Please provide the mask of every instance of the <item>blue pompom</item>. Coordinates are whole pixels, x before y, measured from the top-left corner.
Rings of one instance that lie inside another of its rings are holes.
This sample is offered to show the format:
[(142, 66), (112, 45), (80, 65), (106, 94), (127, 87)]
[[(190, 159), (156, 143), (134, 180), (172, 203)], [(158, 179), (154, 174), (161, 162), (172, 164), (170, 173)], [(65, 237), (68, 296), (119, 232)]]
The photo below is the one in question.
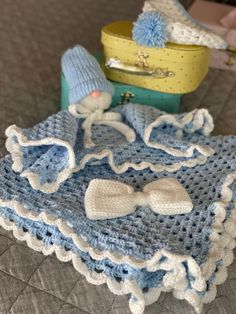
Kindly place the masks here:
[(153, 47), (164, 48), (167, 41), (167, 37), (166, 28), (167, 25), (165, 19), (160, 13), (152, 11), (153, 12), (145, 12), (140, 15), (137, 20), (134, 24), (133, 31), (133, 40), (139, 44), (140, 45), (147, 47)]

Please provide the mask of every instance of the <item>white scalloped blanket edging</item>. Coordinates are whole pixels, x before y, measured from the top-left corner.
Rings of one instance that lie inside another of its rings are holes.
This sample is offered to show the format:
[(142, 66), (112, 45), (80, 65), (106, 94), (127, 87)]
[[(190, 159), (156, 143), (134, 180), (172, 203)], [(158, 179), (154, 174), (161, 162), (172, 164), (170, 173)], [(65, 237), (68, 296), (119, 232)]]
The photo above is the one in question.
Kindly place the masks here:
[[(193, 306), (199, 314), (202, 308), (203, 303), (209, 302), (216, 297), (216, 285), (226, 279), (227, 275), (226, 267), (233, 261), (233, 249), (235, 248), (236, 228), (236, 203), (230, 218), (224, 223), (226, 212), (226, 207), (232, 199), (233, 193), (229, 186), (236, 180), (236, 171), (227, 176), (222, 188), (222, 196), (220, 201), (215, 203), (215, 222), (212, 227), (213, 229), (210, 237), (212, 244), (207, 261), (200, 267), (191, 256), (184, 256), (173, 253), (163, 249), (156, 253), (150, 260), (144, 261), (127, 256), (121, 256), (120, 254), (107, 251), (100, 251), (92, 247), (73, 231), (67, 222), (45, 213), (34, 213), (25, 208), (18, 201), (5, 201), (0, 198), (0, 206), (11, 208), (21, 217), (36, 220), (41, 220), (47, 224), (53, 225), (57, 226), (62, 234), (72, 239), (77, 247), (82, 251), (90, 254), (91, 257), (97, 260), (101, 260), (107, 258), (113, 262), (119, 264), (124, 263), (134, 267), (143, 268), (147, 268), (148, 271), (153, 272), (160, 269), (170, 271), (163, 277), (164, 291), (172, 290), (176, 298), (185, 299)], [(142, 291), (132, 282), (123, 287), (124, 291), (132, 286), (132, 294), (136, 297), (137, 301), (130, 301), (130, 306), (132, 313), (138, 314), (142, 314), (145, 307), (145, 297)], [(198, 296), (196, 291), (204, 291), (206, 287), (206, 282), (216, 269), (216, 261), (223, 259), (223, 266), (220, 273), (218, 274), (210, 292), (205, 295), (203, 299)], [(186, 274), (182, 262), (186, 262), (190, 273), (195, 279), (192, 284), (192, 290), (186, 290)], [(157, 293), (159, 297), (158, 288), (151, 290), (152, 294), (147, 297), (148, 303), (156, 301), (153, 294)], [(113, 282), (107, 279), (108, 287), (114, 292)], [(63, 252), (60, 258), (65, 260), (65, 254), (68, 256), (72, 252)], [(167, 258), (163, 261), (160, 260), (163, 256)], [(77, 271), (80, 271), (80, 267), (78, 267)], [(118, 283), (115, 283), (116, 288)]]
[(165, 146), (166, 145), (151, 141), (150, 140), (151, 135), (154, 129), (161, 125), (163, 123), (170, 124), (180, 129), (177, 132), (178, 137), (182, 136), (183, 131), (182, 131), (187, 124), (192, 123), (193, 125), (190, 130), (185, 129), (185, 132), (192, 133), (200, 129), (205, 136), (209, 136), (211, 132), (212, 132), (214, 128), (214, 124), (212, 116), (209, 113), (207, 109), (195, 109), (184, 116), (181, 120), (177, 120), (174, 115), (166, 114), (159, 117), (146, 128), (144, 134), (144, 141), (146, 145), (153, 148), (160, 149), (171, 155), (178, 157), (191, 157), (196, 149), (200, 154), (208, 157), (214, 154), (214, 150), (209, 147), (197, 144), (193, 144), (185, 151), (181, 151), (177, 149)]
[[(195, 158), (188, 160), (177, 162), (170, 165), (156, 164), (144, 161), (137, 164), (130, 162), (125, 162), (119, 165), (115, 164), (113, 152), (109, 149), (105, 149), (97, 153), (86, 154), (81, 160), (78, 166), (76, 164), (76, 160), (73, 148), (67, 141), (65, 141), (51, 137), (39, 140), (28, 140), (20, 128), (14, 125), (6, 128), (6, 137), (7, 135), (6, 147), (12, 157), (13, 162), (12, 169), (17, 172), (21, 172), (23, 168), (23, 164), (22, 161), (23, 155), (20, 149), (20, 144), (24, 147), (56, 144), (67, 148), (69, 155), (68, 167), (59, 173), (56, 182), (41, 184), (38, 174), (28, 170), (23, 171), (20, 175), (27, 178), (30, 184), (35, 190), (39, 190), (45, 193), (55, 193), (59, 188), (61, 183), (68, 179), (72, 174), (79, 171), (85, 167), (88, 162), (95, 159), (100, 160), (107, 157), (108, 163), (113, 171), (118, 174), (124, 173), (130, 168), (138, 171), (150, 168), (151, 171), (156, 172), (166, 171), (171, 173), (177, 171), (182, 167), (192, 168), (198, 165), (202, 165), (206, 163), (208, 157), (214, 153), (213, 149), (208, 147), (204, 147), (200, 145), (192, 145), (186, 153), (186, 157), (192, 155), (196, 148), (201, 154)], [(205, 135), (211, 134), (210, 133), (214, 127), (212, 118), (206, 109), (201, 109), (195, 114), (195, 110), (186, 115), (180, 122), (173, 115), (163, 115), (164, 118), (160, 117), (148, 126), (145, 132), (144, 141), (146, 145), (155, 148), (160, 149), (177, 157), (180, 155), (185, 154), (177, 150), (170, 148), (163, 144), (153, 143), (149, 141), (150, 134), (155, 127), (163, 122), (169, 123), (182, 128), (191, 121), (195, 121), (191, 133), (202, 127)], [(12, 137), (16, 137), (19, 143), (17, 143), (12, 140)], [(204, 118), (207, 118), (208, 123), (204, 124)], [(194, 113), (195, 115), (195, 120), (193, 120)]]
[[(39, 190), (45, 193), (52, 193), (58, 190), (60, 184), (69, 178), (73, 171), (76, 165), (76, 161), (73, 147), (66, 141), (52, 137), (48, 137), (43, 139), (37, 140), (28, 140), (26, 136), (23, 134), (21, 129), (14, 125), (7, 127), (5, 133), (7, 137), (6, 144), (6, 148), (12, 156), (13, 163), (12, 168), (15, 172), (22, 172), (21, 175), (22, 177), (26, 177), (29, 181), (31, 185), (35, 190)], [(59, 173), (57, 179), (53, 184), (47, 183), (42, 185), (37, 174), (31, 171), (27, 170), (23, 171), (23, 164), (22, 162), (23, 154), (20, 149), (20, 146), (26, 147), (35, 146), (39, 146), (41, 145), (56, 145), (64, 147), (67, 149), (69, 157), (68, 162), (68, 167)], [(11, 139), (15, 136), (18, 140), (18, 144)]]
[[(130, 309), (133, 314), (142, 314), (144, 311), (146, 306), (150, 305), (158, 300), (161, 292), (172, 292), (174, 296), (179, 299), (184, 299), (194, 306), (197, 312), (200, 313), (201, 309), (203, 303), (208, 303), (215, 299), (217, 291), (215, 286), (222, 284), (227, 278), (227, 267), (233, 262), (233, 254), (232, 252), (233, 248), (232, 244), (230, 245), (231, 249), (225, 248), (224, 264), (216, 276), (215, 281), (210, 289), (199, 303), (199, 298), (194, 291), (189, 290), (181, 291), (176, 288), (178, 287), (159, 287), (150, 289), (147, 293), (143, 294), (140, 289), (134, 281), (127, 280), (122, 283), (118, 283), (101, 273), (100, 274), (90, 271), (77, 255), (71, 252), (66, 251), (56, 245), (44, 246), (42, 241), (32, 236), (27, 232), (25, 232), (19, 228), (12, 222), (0, 216), (0, 225), (5, 229), (9, 231), (11, 230), (16, 238), (21, 241), (26, 241), (28, 246), (38, 252), (41, 252), (47, 256), (55, 252), (58, 259), (63, 262), (67, 262), (71, 261), (75, 269), (84, 276), (89, 283), (96, 285), (100, 285), (106, 283), (111, 292), (117, 295), (122, 295), (131, 294), (136, 297), (137, 301), (135, 302), (131, 299), (129, 302)], [(228, 221), (228, 226), (231, 226), (231, 231), (233, 225), (236, 221), (236, 208), (235, 210), (234, 221)], [(234, 233), (236, 238), (235, 230), (234, 228)]]

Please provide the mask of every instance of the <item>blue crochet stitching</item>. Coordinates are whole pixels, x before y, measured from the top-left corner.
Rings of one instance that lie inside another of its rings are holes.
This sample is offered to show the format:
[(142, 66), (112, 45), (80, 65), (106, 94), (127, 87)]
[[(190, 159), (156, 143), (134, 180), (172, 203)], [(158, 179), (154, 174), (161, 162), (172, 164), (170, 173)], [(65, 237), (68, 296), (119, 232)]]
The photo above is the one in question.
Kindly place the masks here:
[[(191, 136), (191, 141), (213, 146), (216, 151), (215, 155), (209, 158), (206, 164), (192, 168), (184, 168), (170, 175), (168, 172), (154, 173), (148, 169), (138, 172), (130, 170), (120, 175), (114, 174), (108, 165), (88, 166), (62, 184), (60, 188), (56, 193), (49, 195), (31, 189), (27, 180), (20, 177), (12, 171), (10, 158), (6, 157), (0, 164), (1, 179), (0, 184), (0, 198), (7, 200), (17, 200), (32, 210), (38, 212), (45, 211), (70, 222), (76, 232), (81, 235), (93, 246), (101, 250), (116, 251), (124, 255), (128, 255), (143, 259), (150, 259), (160, 248), (165, 248), (173, 252), (192, 255), (200, 265), (205, 261), (210, 245), (209, 235), (214, 217), (215, 203), (221, 199), (221, 188), (226, 176), (236, 170), (235, 154), (236, 148), (236, 136), (206, 138), (199, 135), (186, 135), (186, 139)], [(137, 190), (142, 189), (144, 185), (152, 181), (165, 176), (175, 176), (187, 190), (194, 204), (193, 212), (184, 215), (168, 216), (157, 215), (148, 208), (139, 207), (135, 213), (126, 217), (101, 221), (92, 221), (87, 218), (84, 211), (84, 194), (89, 183), (94, 178), (98, 178), (118, 180), (131, 185)], [(234, 192), (234, 197), (227, 210), (231, 213), (235, 197)], [(235, 191), (235, 182), (231, 187)]]
[[(57, 180), (59, 175), (62, 171), (71, 167), (69, 164), (69, 150), (61, 144), (34, 144), (39, 140), (47, 140), (50, 138), (58, 139), (69, 145), (74, 152), (77, 165), (79, 165), (82, 159), (89, 154), (99, 154), (101, 151), (109, 149), (113, 154), (114, 164), (120, 166), (127, 162), (138, 164), (145, 161), (153, 165), (171, 166), (197, 158), (201, 155), (199, 151), (195, 149), (191, 157), (177, 157), (160, 149), (156, 149), (146, 146), (143, 141), (145, 129), (156, 119), (166, 114), (154, 108), (135, 104), (130, 104), (114, 110), (121, 113), (125, 122), (131, 126), (137, 133), (137, 137), (136, 141), (132, 143), (128, 143), (122, 134), (110, 127), (101, 125), (93, 125), (92, 130), (92, 138), (96, 146), (91, 148), (84, 148), (83, 141), (83, 133), (81, 125), (84, 119), (75, 119), (68, 111), (62, 111), (30, 129), (22, 129), (21, 131), (28, 140), (33, 142), (33, 145), (27, 147), (20, 145), (20, 150), (23, 155), (22, 157), (23, 171), (26, 170), (38, 175), (41, 185), (48, 183), (52, 184)], [(154, 129), (151, 135), (151, 141), (162, 144), (169, 148), (174, 148), (183, 155), (192, 145), (191, 140), (177, 139), (176, 134), (178, 128), (170, 124), (164, 123)], [(183, 133), (186, 133), (191, 127), (190, 123), (183, 128)], [(18, 143), (18, 138), (14, 135), (11, 139), (13, 143)], [(90, 165), (99, 163), (95, 158), (89, 161)], [(184, 116), (183, 114), (175, 115), (177, 120), (181, 120)], [(101, 164), (108, 163), (107, 159), (105, 158), (99, 162)], [(201, 128), (195, 132), (201, 134)], [(64, 180), (68, 179), (65, 176)]]
[[(48, 225), (40, 221), (34, 221), (20, 217), (11, 209), (2, 207), (0, 210), (0, 216), (14, 223), (18, 228), (22, 229), (22, 231), (27, 232), (32, 236), (43, 242), (44, 246), (50, 246), (54, 244), (62, 248), (66, 251), (71, 251), (79, 257), (80, 257), (81, 261), (86, 264), (87, 268), (91, 271), (99, 273), (105, 273), (107, 277), (117, 281), (118, 283), (128, 279), (135, 280), (143, 291), (144, 294), (151, 288), (161, 286), (163, 277), (167, 272), (162, 270), (151, 272), (147, 271), (147, 269), (137, 269), (125, 264), (118, 265), (112, 262), (107, 258), (100, 261), (95, 260), (87, 253), (82, 252), (73, 242), (71, 238), (65, 237), (56, 226)], [(218, 260), (216, 263), (216, 269), (207, 282), (207, 287), (206, 291), (198, 292), (199, 296), (203, 297), (213, 284), (216, 274), (222, 266), (222, 260)], [(187, 277), (189, 283), (188, 288), (191, 289), (191, 283), (195, 278), (189, 274), (187, 265), (185, 265)]]
[(104, 272), (107, 276), (119, 282), (127, 279), (134, 280), (138, 283), (141, 288), (150, 288), (160, 286), (164, 275), (166, 274), (166, 271), (161, 270), (154, 272), (149, 272), (145, 269), (137, 269), (126, 264), (121, 264), (119, 265), (112, 262), (107, 258), (100, 261), (98, 260), (94, 260), (89, 254), (82, 251), (74, 244), (72, 239), (67, 237), (63, 236), (57, 227), (48, 225), (40, 221), (34, 221), (20, 217), (11, 209), (2, 207), (0, 210), (0, 216), (1, 216), (13, 222), (17, 227), (21, 229), (25, 232), (29, 232), (32, 236), (43, 242), (44, 246), (50, 246), (54, 244), (62, 248), (67, 251), (71, 251), (81, 258), (81, 261), (86, 264), (86, 265), (90, 271), (94, 271), (98, 273)]

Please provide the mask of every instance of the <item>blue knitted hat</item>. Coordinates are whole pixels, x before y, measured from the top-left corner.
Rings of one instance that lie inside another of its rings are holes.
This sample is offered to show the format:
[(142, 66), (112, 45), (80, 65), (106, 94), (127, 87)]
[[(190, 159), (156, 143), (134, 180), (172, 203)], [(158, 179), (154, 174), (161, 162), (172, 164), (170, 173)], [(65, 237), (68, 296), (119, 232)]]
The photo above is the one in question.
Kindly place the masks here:
[(79, 45), (78, 45), (73, 48), (66, 51), (62, 57), (62, 70), (65, 77), (69, 86), (69, 98), (70, 104), (79, 102), (93, 92), (93, 91), (98, 90), (102, 92), (114, 93), (114, 88), (112, 84), (107, 80), (98, 62), (86, 49)]

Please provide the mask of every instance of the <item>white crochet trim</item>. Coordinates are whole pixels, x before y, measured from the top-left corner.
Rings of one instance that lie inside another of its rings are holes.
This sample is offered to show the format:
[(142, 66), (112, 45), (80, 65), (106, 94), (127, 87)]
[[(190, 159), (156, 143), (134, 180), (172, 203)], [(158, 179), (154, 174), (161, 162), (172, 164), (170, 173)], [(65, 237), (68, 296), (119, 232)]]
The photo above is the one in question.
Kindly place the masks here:
[(193, 123), (193, 127), (188, 131), (185, 132), (192, 133), (201, 128), (204, 135), (207, 136), (213, 131), (214, 125), (212, 117), (209, 113), (207, 109), (195, 109), (184, 116), (181, 120), (177, 120), (175, 116), (167, 114), (168, 115), (163, 115), (159, 117), (146, 128), (144, 134), (144, 141), (147, 146), (154, 148), (163, 150), (167, 153), (174, 156), (179, 157), (191, 157), (196, 149), (201, 154), (207, 156), (214, 154), (214, 150), (212, 148), (197, 144), (193, 144), (184, 152), (177, 149), (166, 146), (166, 145), (155, 142), (150, 142), (150, 137), (154, 129), (161, 125), (163, 123), (170, 124), (180, 129), (177, 131), (178, 137), (181, 137), (183, 132), (182, 131), (187, 124), (191, 122)]
[[(23, 134), (22, 130), (15, 125), (12, 125), (7, 128), (5, 132), (6, 136), (8, 137), (6, 141), (6, 149), (10, 152), (13, 162), (12, 169), (17, 172), (21, 172), (23, 170), (23, 166), (22, 162), (23, 154), (20, 149), (20, 146), (27, 147), (32, 146), (47, 145), (51, 145), (55, 144), (64, 147), (68, 150), (69, 159), (68, 160), (68, 167), (60, 172), (56, 181), (52, 183), (46, 183), (42, 185), (37, 174), (29, 170), (25, 170), (19, 175), (28, 179), (32, 187), (37, 190), (40, 190), (45, 193), (52, 193), (58, 190), (61, 183), (68, 179), (76, 165), (75, 154), (72, 146), (67, 142), (57, 138), (49, 137), (43, 139), (37, 140), (28, 140), (26, 136)], [(17, 137), (18, 143), (15, 143), (12, 139), (15, 135), (16, 139)]]
[[(226, 177), (221, 193), (222, 197), (220, 201), (215, 203), (215, 222), (212, 227), (213, 229), (210, 237), (212, 245), (208, 256), (208, 260), (200, 267), (191, 256), (176, 254), (163, 249), (156, 253), (151, 259), (146, 261), (127, 256), (123, 256), (118, 253), (106, 251), (100, 251), (92, 247), (81, 237), (74, 232), (72, 228), (67, 222), (45, 213), (38, 214), (27, 209), (17, 201), (5, 201), (0, 198), (0, 206), (9, 208), (14, 210), (19, 216), (37, 221), (41, 220), (47, 224), (57, 226), (62, 234), (72, 239), (77, 247), (82, 251), (90, 254), (91, 257), (97, 260), (102, 260), (106, 258), (117, 264), (127, 264), (133, 267), (142, 268), (146, 268), (148, 271), (153, 272), (161, 269), (169, 272), (163, 277), (164, 291), (170, 290), (174, 292), (175, 297), (186, 300), (193, 305), (197, 312), (200, 313), (202, 308), (202, 304), (212, 301), (215, 297), (216, 293), (216, 285), (221, 283), (226, 279), (227, 275), (226, 267), (233, 261), (233, 249), (235, 248), (236, 228), (236, 202), (231, 217), (223, 224), (226, 213), (225, 209), (232, 199), (233, 193), (229, 186), (236, 180), (236, 171)], [(210, 292), (205, 295), (202, 300), (195, 291), (204, 291), (206, 287), (206, 281), (216, 269), (216, 261), (223, 258), (223, 266), (220, 273), (216, 277), (215, 283)], [(136, 287), (133, 293), (138, 301), (134, 303), (130, 300), (130, 306), (132, 313), (138, 313), (142, 314), (145, 306), (145, 296), (140, 289)], [(196, 279), (191, 284), (193, 290), (187, 290), (187, 284), (185, 268), (183, 266), (183, 262), (187, 263), (190, 274)], [(148, 304), (156, 301), (154, 295), (159, 295), (160, 290), (152, 290), (153, 295), (148, 294)], [(110, 282), (108, 282), (108, 287), (114, 292)], [(166, 257), (166, 260), (161, 261), (161, 257)], [(128, 284), (135, 286), (134, 282)], [(72, 254), (70, 251), (65, 254)], [(65, 259), (67, 257), (60, 257)]]
[[(217, 274), (214, 282), (211, 288), (202, 299), (198, 296), (194, 290), (185, 290), (186, 284), (180, 280), (172, 281), (170, 285), (166, 280), (166, 287), (162, 287), (150, 289), (148, 293), (143, 294), (140, 289), (134, 281), (127, 280), (123, 283), (118, 283), (106, 277), (103, 273), (99, 274), (92, 272), (87, 269), (86, 265), (81, 262), (80, 258), (70, 251), (68, 252), (55, 245), (49, 246), (48, 247), (43, 245), (42, 241), (36, 239), (29, 234), (24, 232), (15, 226), (13, 222), (0, 217), (0, 223), (6, 230), (13, 230), (13, 233), (16, 238), (22, 241), (27, 241), (28, 246), (37, 251), (42, 251), (46, 256), (55, 252), (58, 259), (64, 262), (72, 261), (74, 268), (86, 277), (87, 281), (93, 284), (98, 285), (106, 283), (112, 292), (119, 295), (132, 293), (138, 301), (134, 302), (131, 299), (129, 303), (132, 314), (142, 314), (146, 306), (151, 304), (157, 301), (162, 291), (172, 291), (174, 296), (179, 299), (184, 299), (194, 306), (194, 307), (199, 314), (202, 308), (203, 303), (208, 303), (215, 299), (217, 291), (216, 290), (216, 285), (222, 284), (227, 278), (227, 267), (233, 262), (233, 250), (235, 246), (236, 230), (235, 226), (236, 222), (236, 208), (234, 208), (233, 213), (226, 223), (222, 224), (224, 217), (223, 211), (225, 211), (224, 207), (217, 206), (218, 210), (218, 216), (216, 215), (217, 220), (215, 224), (214, 228), (218, 228), (218, 232), (222, 232), (221, 239), (218, 234), (218, 242), (212, 242), (213, 246), (217, 246), (221, 251), (221, 257), (223, 260), (223, 265)], [(232, 192), (229, 187), (236, 178), (236, 173), (235, 173), (227, 177), (223, 190), (222, 197), (222, 203), (228, 200), (230, 200), (229, 197)], [(205, 265), (209, 264), (211, 272), (215, 272), (217, 256), (210, 256), (208, 261)], [(167, 270), (172, 271), (177, 275), (176, 269), (168, 267)], [(214, 234), (215, 230), (211, 234), (212, 241), (215, 236)], [(174, 261), (174, 267), (178, 264)], [(174, 275), (170, 275), (173, 280)], [(204, 265), (201, 270), (204, 271)], [(205, 276), (206, 281), (208, 276)]]
[[(188, 113), (180, 122), (173, 115), (164, 115), (158, 118), (146, 128), (144, 136), (144, 141), (148, 146), (161, 149), (172, 155), (177, 157), (182, 156), (191, 156), (196, 148), (202, 155), (190, 160), (183, 161), (170, 165), (153, 164), (149, 162), (144, 161), (138, 164), (130, 162), (125, 162), (120, 165), (116, 165), (114, 161), (114, 156), (111, 150), (105, 149), (98, 153), (86, 154), (81, 160), (79, 165), (76, 165), (74, 150), (68, 142), (51, 137), (39, 140), (33, 140), (29, 141), (23, 133), (21, 129), (14, 125), (11, 126), (6, 129), (6, 134), (7, 138), (6, 145), (7, 150), (11, 153), (13, 162), (12, 169), (17, 172), (21, 172), (23, 167), (22, 160), (23, 155), (20, 150), (20, 144), (24, 147), (44, 145), (51, 145), (56, 144), (67, 148), (69, 155), (68, 167), (59, 173), (56, 181), (51, 183), (46, 183), (42, 185), (40, 182), (38, 174), (28, 170), (23, 171), (20, 175), (27, 178), (34, 189), (39, 190), (45, 193), (55, 193), (59, 188), (61, 183), (68, 179), (74, 172), (77, 172), (84, 168), (89, 161), (95, 159), (100, 160), (104, 158), (108, 158), (108, 163), (113, 171), (118, 174), (126, 172), (130, 167), (137, 171), (149, 168), (154, 172), (160, 172), (165, 171), (170, 172), (174, 172), (178, 170), (182, 167), (186, 167), (191, 168), (205, 163), (208, 157), (214, 153), (214, 150), (197, 144), (192, 145), (186, 152), (182, 152), (176, 149), (170, 148), (168, 146), (149, 141), (152, 130), (163, 122), (176, 126), (180, 129), (177, 135), (181, 137), (184, 126), (192, 121), (194, 125), (190, 132), (193, 132), (200, 128), (203, 128), (203, 133), (206, 137), (210, 134), (214, 127), (213, 119), (206, 109), (199, 109)], [(18, 143), (14, 143), (11, 138), (15, 136), (17, 137)]]
[(100, 160), (107, 157), (109, 165), (115, 173), (120, 174), (126, 172), (130, 167), (137, 171), (143, 170), (149, 167), (154, 172), (164, 172), (162, 171), (173, 172), (178, 171), (182, 167), (186, 167), (191, 168), (197, 165), (201, 165), (206, 163), (208, 157), (215, 153), (212, 148), (193, 144), (186, 152), (182, 152), (176, 149), (170, 148), (166, 145), (153, 142), (150, 142), (149, 139), (154, 128), (164, 122), (178, 127), (177, 136), (182, 137), (184, 126), (191, 122), (194, 124), (191, 130), (188, 130), (189, 133), (193, 133), (197, 130), (201, 128), (204, 135), (207, 136), (211, 133), (214, 128), (213, 118), (209, 113), (207, 109), (197, 109), (190, 112), (183, 117), (182, 120), (178, 120), (174, 115), (164, 115), (159, 117), (146, 128), (144, 135), (144, 141), (147, 146), (160, 149), (176, 157), (182, 156), (183, 157), (188, 157), (192, 155), (195, 149), (199, 151), (201, 155), (193, 159), (179, 162), (169, 165), (154, 164), (144, 161), (138, 164), (135, 164), (131, 162), (125, 162), (120, 165), (115, 165), (113, 154), (111, 150), (106, 149), (98, 153), (88, 154), (82, 158), (78, 167), (74, 170), (77, 171), (84, 168), (87, 163), (92, 159)]
[[(125, 173), (130, 167), (137, 171), (143, 170), (149, 168), (154, 172), (163, 172), (161, 171), (173, 172), (177, 171), (182, 167), (186, 167), (191, 168), (197, 165), (201, 165), (206, 163), (208, 157), (214, 153), (213, 149), (194, 144), (184, 153), (161, 144), (149, 142), (149, 138), (151, 133), (154, 128), (163, 122), (179, 127), (177, 136), (181, 137), (184, 126), (191, 121), (195, 124), (190, 132), (193, 132), (203, 126), (203, 132), (206, 137), (214, 129), (213, 119), (206, 109), (201, 109), (190, 112), (179, 121), (173, 115), (166, 115), (159, 117), (146, 128), (144, 139), (146, 145), (164, 150), (174, 156), (191, 156), (191, 152), (193, 153), (194, 149), (198, 149), (200, 155), (194, 159), (179, 162), (169, 165), (154, 164), (144, 161), (138, 164), (130, 162), (125, 162), (120, 165), (115, 164), (113, 152), (109, 149), (105, 149), (97, 153), (86, 154), (81, 160), (79, 165), (77, 165), (73, 148), (68, 142), (51, 137), (39, 140), (28, 140), (20, 128), (14, 125), (11, 126), (6, 129), (6, 137), (7, 135), (6, 147), (12, 156), (13, 164), (12, 169), (17, 172), (21, 172), (23, 167), (22, 160), (23, 155), (20, 150), (20, 144), (24, 147), (44, 145), (51, 145), (56, 144), (67, 148), (69, 155), (68, 167), (59, 173), (56, 181), (51, 183), (46, 183), (42, 185), (40, 182), (38, 174), (28, 170), (23, 171), (20, 175), (27, 178), (34, 189), (39, 190), (45, 193), (55, 193), (59, 188), (61, 183), (68, 179), (72, 174), (83, 169), (90, 160), (100, 160), (104, 158), (108, 158), (108, 163), (113, 171), (118, 174)], [(11, 138), (16, 136), (19, 143), (15, 143)], [(207, 121), (203, 121), (205, 117)]]
[(115, 164), (114, 160), (114, 156), (111, 150), (105, 149), (98, 153), (88, 154), (81, 159), (80, 166), (76, 167), (74, 171), (75, 172), (79, 171), (79, 170), (83, 169), (90, 160), (95, 159), (100, 160), (106, 157), (108, 159), (108, 163), (113, 171), (118, 174), (124, 173), (125, 172), (130, 168), (131, 168), (137, 171), (143, 170), (149, 168), (150, 168), (151, 171), (156, 172), (161, 172), (165, 171), (170, 172), (174, 172), (178, 170), (182, 167), (186, 167), (191, 168), (196, 166), (197, 165), (202, 165), (206, 163), (208, 156), (200, 155), (196, 158), (189, 160), (183, 161), (169, 165), (153, 164), (149, 162), (144, 161), (137, 164), (130, 162), (124, 162), (123, 164), (119, 165)]
[[(0, 225), (8, 231), (12, 230), (15, 237), (16, 238), (21, 241), (26, 241), (28, 246), (38, 252), (41, 252), (47, 256), (55, 252), (58, 259), (63, 262), (67, 262), (72, 261), (73, 265), (78, 272), (85, 276), (87, 281), (93, 284), (98, 285), (106, 283), (112, 292), (119, 295), (132, 293), (134, 296), (138, 296), (138, 300), (135, 303), (130, 300), (130, 306), (132, 313), (143, 313), (145, 307), (157, 301), (161, 293), (164, 292), (172, 291), (176, 298), (184, 299), (187, 297), (196, 298), (196, 294), (190, 290), (184, 292), (176, 288), (173, 291), (171, 287), (161, 287), (149, 289), (148, 293), (143, 294), (140, 289), (134, 281), (127, 280), (123, 283), (118, 283), (108, 277), (104, 274), (98, 274), (95, 272), (89, 271), (87, 267), (78, 256), (71, 252), (68, 252), (56, 245), (45, 246), (43, 242), (30, 235), (30, 232), (24, 232), (12, 222), (0, 216)], [(216, 294), (215, 285), (219, 285), (225, 281), (227, 277), (227, 267), (222, 267), (221, 271), (217, 275), (215, 284), (209, 292), (208, 291), (203, 300), (204, 304), (212, 298), (214, 299)], [(227, 264), (231, 263), (233, 259), (229, 258)]]
[(193, 45), (206, 46), (210, 48), (221, 49), (225, 49), (227, 45), (226, 41), (218, 35), (213, 32), (205, 27), (195, 20), (187, 13), (183, 7), (178, 1), (174, 0), (149, 0), (145, 2), (143, 8), (143, 12), (156, 11), (161, 13), (165, 18), (167, 22), (167, 27), (168, 41), (180, 44)]
[(126, 280), (122, 283), (119, 283), (113, 280), (108, 277), (103, 273), (98, 274), (98, 273), (89, 270), (85, 264), (81, 260), (78, 256), (70, 251), (68, 252), (56, 245), (46, 246), (39, 240), (32, 236), (28, 232), (24, 232), (19, 228), (12, 222), (0, 216), (0, 225), (5, 229), (9, 231), (13, 231), (14, 237), (21, 241), (26, 241), (28, 246), (34, 250), (42, 253), (47, 256), (55, 252), (58, 259), (63, 262), (67, 262), (72, 261), (73, 266), (80, 274), (84, 275), (87, 281), (92, 284), (97, 285), (101, 285), (106, 283), (111, 292), (117, 295), (124, 295), (131, 294), (137, 298), (137, 302), (130, 300), (129, 304), (131, 312), (134, 314), (141, 314), (145, 311), (145, 306), (149, 305), (157, 301), (162, 291), (171, 291), (171, 288), (160, 288), (150, 289), (150, 292), (143, 294), (141, 289), (138, 287), (137, 283), (131, 280)]

